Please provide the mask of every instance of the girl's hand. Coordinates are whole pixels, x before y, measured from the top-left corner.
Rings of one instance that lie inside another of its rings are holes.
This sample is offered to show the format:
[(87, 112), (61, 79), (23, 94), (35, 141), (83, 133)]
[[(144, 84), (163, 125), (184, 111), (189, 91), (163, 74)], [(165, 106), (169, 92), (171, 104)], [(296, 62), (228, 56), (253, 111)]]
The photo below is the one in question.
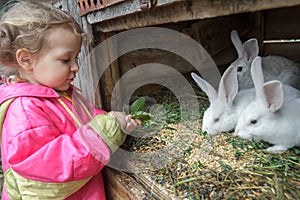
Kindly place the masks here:
[(125, 115), (125, 114), (121, 112), (112, 111), (107, 114), (114, 117), (115, 117), (121, 128), (121, 130), (127, 134), (129, 134), (138, 126), (142, 126), (142, 121), (138, 119), (132, 119), (132, 115)]

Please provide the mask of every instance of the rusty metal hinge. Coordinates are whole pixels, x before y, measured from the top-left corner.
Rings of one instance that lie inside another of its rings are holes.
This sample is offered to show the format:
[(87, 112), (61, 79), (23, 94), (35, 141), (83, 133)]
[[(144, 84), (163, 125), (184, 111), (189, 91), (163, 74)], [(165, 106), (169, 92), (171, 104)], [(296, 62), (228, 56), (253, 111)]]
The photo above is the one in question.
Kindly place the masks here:
[(140, 8), (143, 10), (150, 9), (156, 5), (157, 1), (158, 0), (139, 0), (140, 2)]

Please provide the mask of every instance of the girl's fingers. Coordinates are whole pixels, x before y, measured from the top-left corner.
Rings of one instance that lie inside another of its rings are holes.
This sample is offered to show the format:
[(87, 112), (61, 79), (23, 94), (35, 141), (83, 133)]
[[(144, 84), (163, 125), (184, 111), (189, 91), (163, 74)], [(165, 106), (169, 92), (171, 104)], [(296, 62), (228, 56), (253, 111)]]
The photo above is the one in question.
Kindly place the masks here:
[(143, 125), (142, 120), (139, 119), (135, 119), (135, 123), (136, 122), (138, 126), (142, 126)]

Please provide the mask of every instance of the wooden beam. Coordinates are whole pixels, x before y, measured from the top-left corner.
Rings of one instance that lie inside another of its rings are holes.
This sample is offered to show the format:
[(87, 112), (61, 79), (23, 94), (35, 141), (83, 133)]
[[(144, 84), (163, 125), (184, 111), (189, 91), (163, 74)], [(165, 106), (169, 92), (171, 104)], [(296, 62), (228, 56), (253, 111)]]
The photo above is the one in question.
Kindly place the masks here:
[(210, 18), (234, 14), (259, 11), (269, 9), (287, 7), (300, 5), (300, 0), (247, 0), (243, 1), (229, 0), (221, 0), (217, 1), (205, 0), (166, 0), (162, 1), (158, 0), (158, 5), (149, 10), (141, 10), (140, 7), (139, 0), (129, 0), (122, 3), (96, 11), (87, 15), (87, 19), (90, 24), (96, 24), (97, 31), (101, 31), (104, 32), (130, 29), (140, 27), (170, 23), (176, 23), (182, 21)]
[(300, 15), (300, 6), (294, 6), (296, 7), (279, 9), (269, 10), (265, 12), (265, 26), (266, 24), (265, 33), (265, 40), (294, 39), (300, 39), (300, 27), (299, 23)]
[[(116, 18), (143, 11), (141, 7), (141, 5), (140, 0), (128, 0), (115, 4), (114, 4), (103, 9), (97, 10), (88, 14), (87, 17), (88, 21), (92, 24), (99, 22)], [(181, 2), (190, 1), (188, 0), (158, 0), (156, 7), (166, 6), (177, 2)]]

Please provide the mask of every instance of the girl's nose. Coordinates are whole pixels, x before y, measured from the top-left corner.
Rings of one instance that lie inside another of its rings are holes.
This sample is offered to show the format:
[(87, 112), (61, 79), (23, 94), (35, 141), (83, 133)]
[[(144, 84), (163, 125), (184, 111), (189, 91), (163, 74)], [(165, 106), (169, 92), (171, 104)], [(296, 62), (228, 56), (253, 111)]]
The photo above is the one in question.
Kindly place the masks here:
[(77, 62), (75, 63), (71, 66), (71, 71), (78, 72), (79, 70), (79, 66)]

